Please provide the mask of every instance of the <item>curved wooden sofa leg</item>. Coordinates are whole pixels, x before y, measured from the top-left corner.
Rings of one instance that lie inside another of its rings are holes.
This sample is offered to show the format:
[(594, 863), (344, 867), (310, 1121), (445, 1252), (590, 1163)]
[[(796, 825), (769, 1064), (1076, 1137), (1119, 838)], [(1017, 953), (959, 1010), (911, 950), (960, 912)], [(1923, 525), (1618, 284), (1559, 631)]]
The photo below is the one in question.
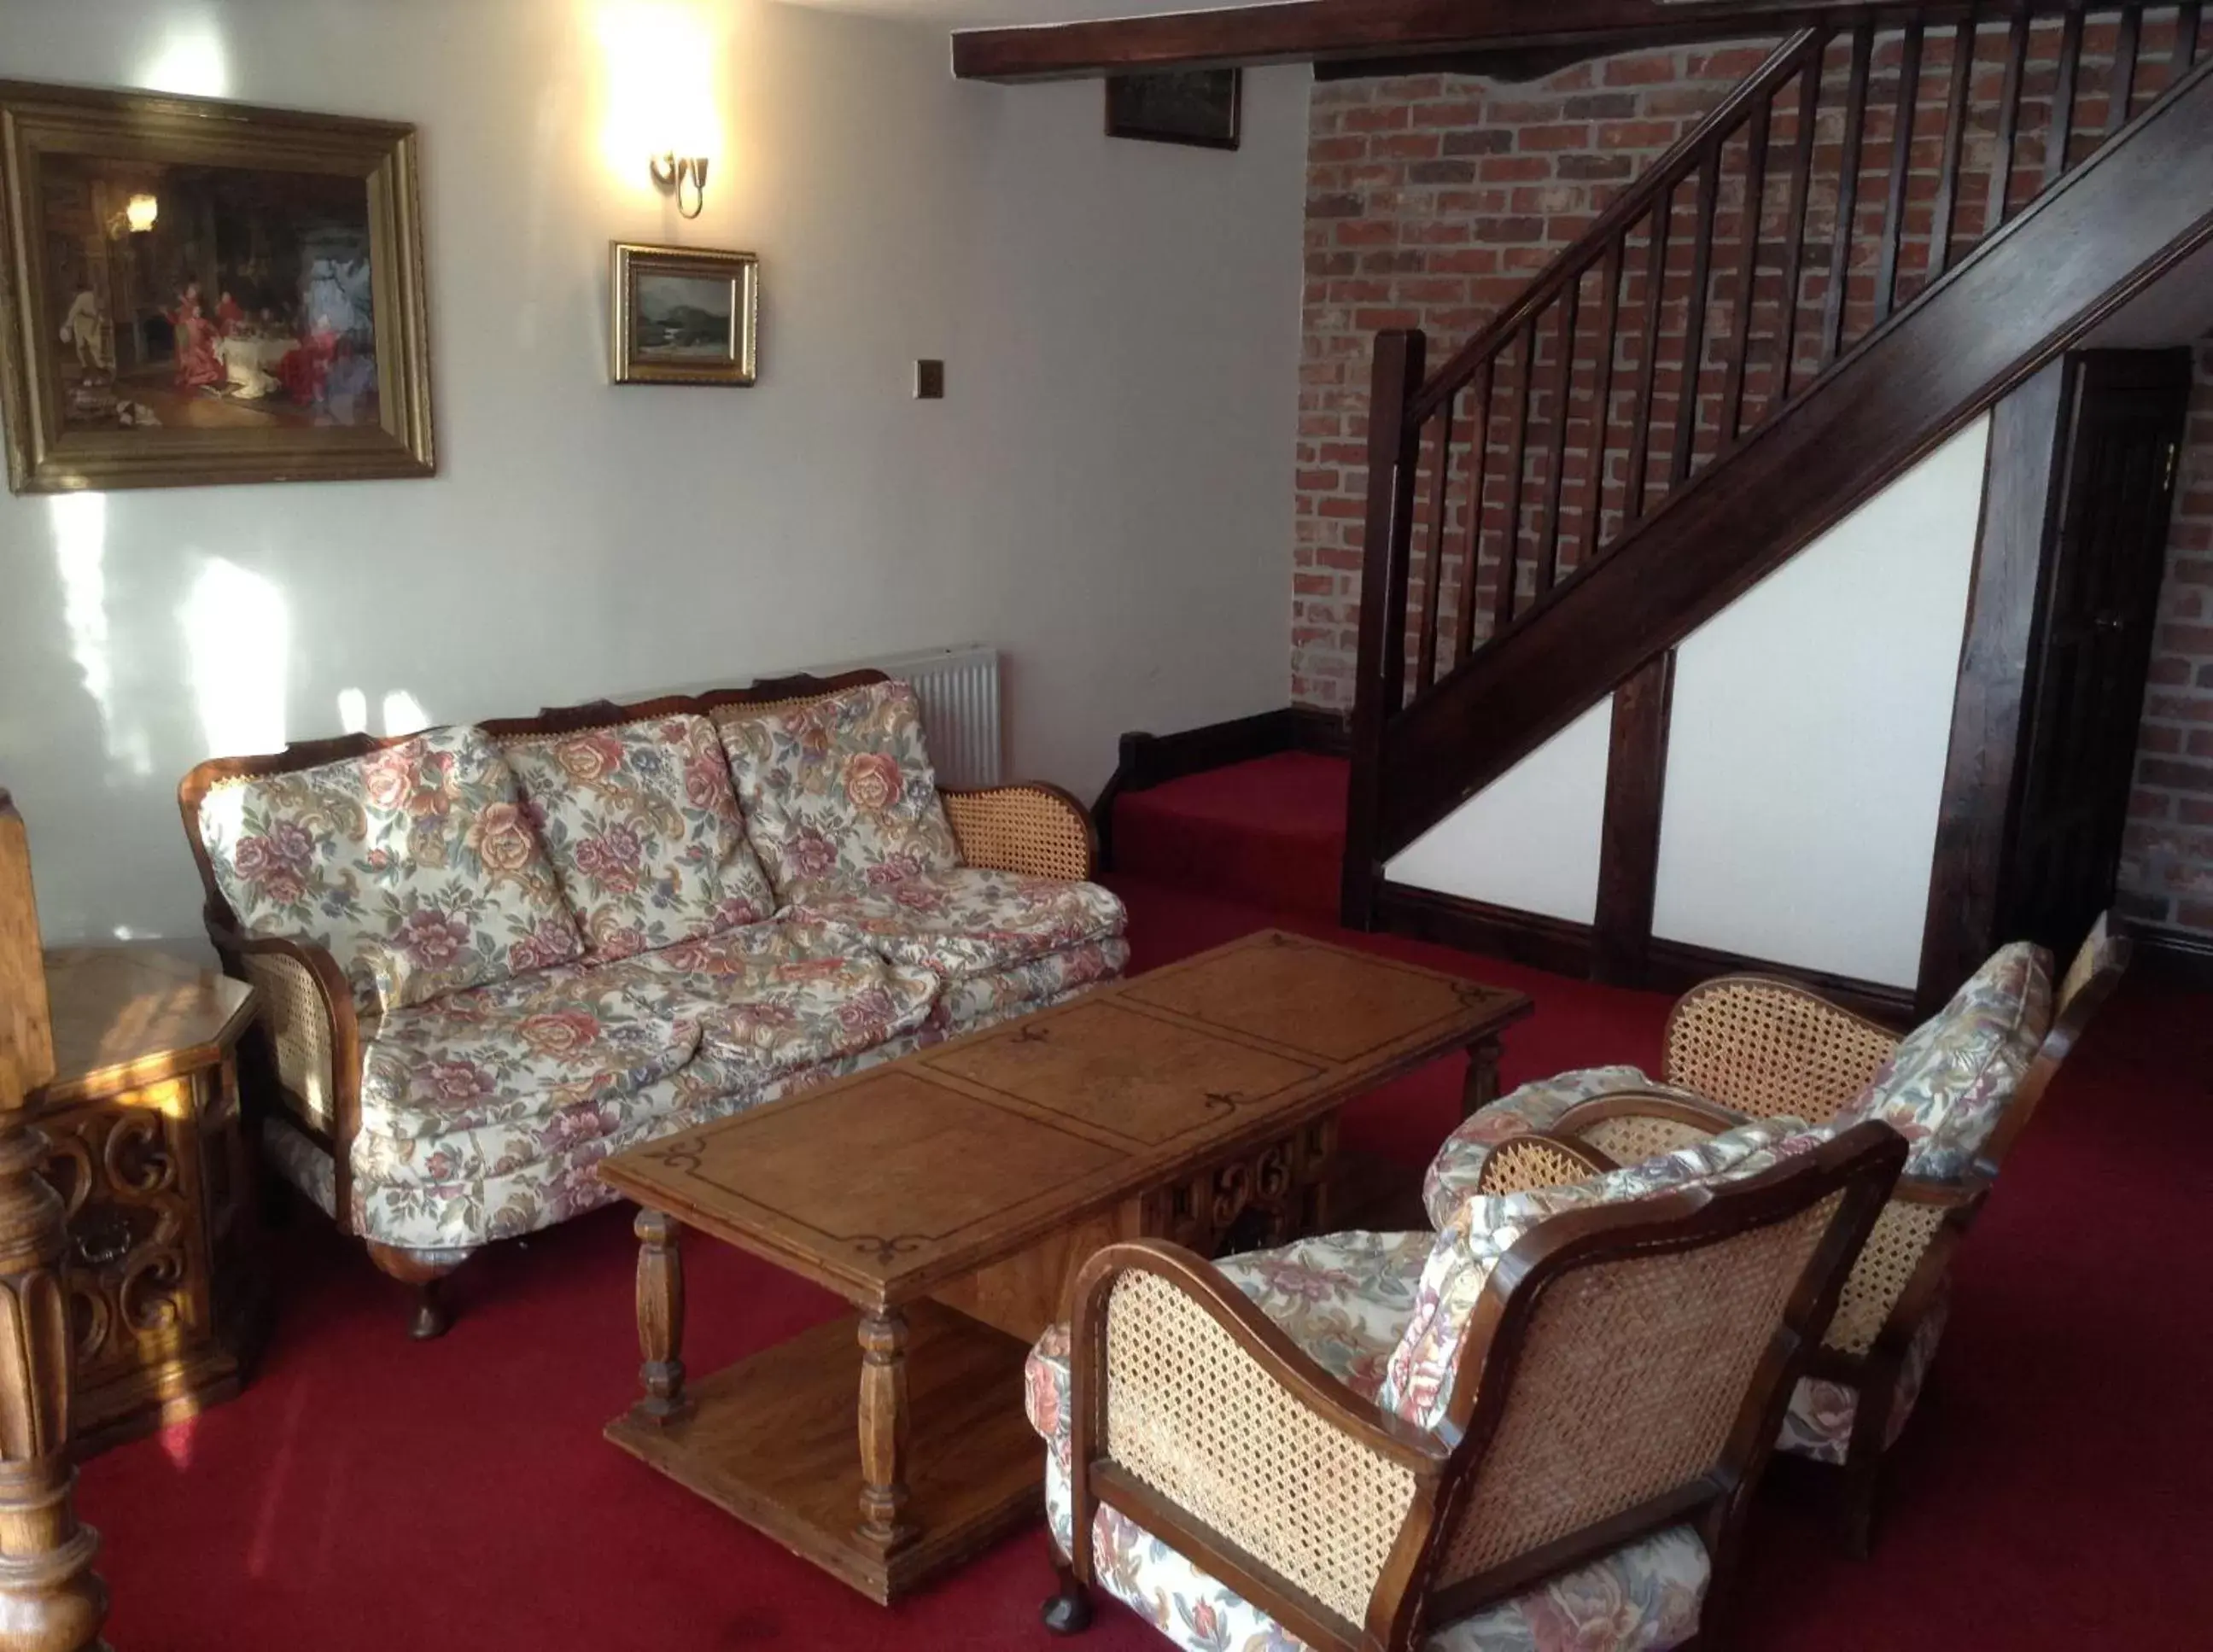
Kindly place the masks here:
[(367, 1248), (372, 1262), (383, 1274), (414, 1288), (414, 1310), (408, 1333), (415, 1340), (430, 1340), (442, 1337), (451, 1326), (451, 1313), (442, 1297), (440, 1283), (465, 1260), (468, 1253), (462, 1251), (415, 1251), (367, 1241)]
[(1044, 1603), (1040, 1615), (1046, 1629), (1058, 1636), (1074, 1636), (1089, 1628), (1093, 1620), (1093, 1609), (1088, 1590), (1078, 1578), (1068, 1560), (1056, 1548), (1052, 1557), (1058, 1588), (1056, 1593)]

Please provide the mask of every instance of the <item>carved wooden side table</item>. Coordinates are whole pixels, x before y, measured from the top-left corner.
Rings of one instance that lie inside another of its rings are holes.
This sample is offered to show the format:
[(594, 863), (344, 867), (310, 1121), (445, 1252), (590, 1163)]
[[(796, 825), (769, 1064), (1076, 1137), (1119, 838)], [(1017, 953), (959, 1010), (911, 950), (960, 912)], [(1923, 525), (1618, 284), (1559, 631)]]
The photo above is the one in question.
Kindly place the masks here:
[(266, 1304), (251, 1158), (241, 1127), (235, 1052), (256, 1011), (252, 987), (169, 956), (121, 948), (56, 950), (46, 960), (58, 1072), (29, 1097), (29, 1117), (51, 1143), (44, 1173), (66, 1204), (73, 1367), (70, 1431), (80, 1455), (192, 1414), (236, 1393), (259, 1335)]

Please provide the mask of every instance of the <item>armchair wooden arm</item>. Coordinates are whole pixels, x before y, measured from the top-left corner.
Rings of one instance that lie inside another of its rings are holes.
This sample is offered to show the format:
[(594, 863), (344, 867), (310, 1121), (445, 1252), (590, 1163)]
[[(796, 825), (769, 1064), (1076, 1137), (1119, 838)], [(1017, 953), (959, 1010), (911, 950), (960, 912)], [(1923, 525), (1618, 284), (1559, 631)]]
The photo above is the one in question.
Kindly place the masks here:
[(1069, 792), (1044, 783), (1024, 783), (978, 789), (940, 789), (940, 796), (965, 860), (973, 866), (1067, 881), (1088, 881), (1095, 875), (1098, 862), (1097, 834), (1088, 812)]
[(1664, 1079), (1753, 1117), (1790, 1116), (1822, 1125), (1865, 1087), (1898, 1045), (1898, 1034), (1789, 982), (1756, 974), (1718, 976), (1692, 989), (1679, 1000), (1668, 1020)]
[(1610, 1092), (1572, 1105), (1553, 1122), (1553, 1133), (1625, 1165), (1665, 1153), (1751, 1122), (1747, 1116), (1717, 1102), (1673, 1092), (1637, 1088)]

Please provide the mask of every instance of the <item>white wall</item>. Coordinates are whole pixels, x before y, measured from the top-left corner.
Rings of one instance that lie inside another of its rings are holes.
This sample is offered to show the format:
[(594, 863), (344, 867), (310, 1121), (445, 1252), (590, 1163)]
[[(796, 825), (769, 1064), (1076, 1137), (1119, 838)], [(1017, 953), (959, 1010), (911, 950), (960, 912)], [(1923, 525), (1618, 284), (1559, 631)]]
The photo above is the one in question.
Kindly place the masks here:
[(1386, 863), (1386, 875), (1393, 881), (1586, 924), (1594, 918), (1613, 699), (1610, 695)]
[[(1686, 639), (1677, 655), (1655, 900), (1655, 936), (1872, 981), (1909, 986), (1916, 979), (1982, 492), (1989, 420), (1976, 423)], [(1609, 698), (1391, 861), (1387, 875), (1396, 881), (1582, 923), (1594, 918), (1607, 752)]]
[[(1090, 791), (1109, 773), (1122, 729), (1186, 728), (1283, 704), (1308, 83), (1295, 68), (1250, 76), (1241, 154), (1106, 141), (1094, 83), (1009, 88), (953, 82), (944, 30), (737, 0), (4, 0), (0, 73), (101, 85), (148, 85), (417, 122), (421, 126), (440, 476), (428, 481), (147, 491), (73, 499), (0, 497), (0, 776), (27, 816), (48, 939), (197, 936), (198, 893), (173, 803), (176, 779), (202, 757), (338, 732), (343, 702), (365, 704), (370, 728), (527, 711), (541, 704), (974, 638), (1007, 651), (1012, 768)], [(607, 243), (612, 237), (753, 249), (764, 258), (763, 382), (749, 392), (608, 387), (604, 369)], [(646, 152), (669, 145), (712, 156), (705, 216), (680, 223), (647, 180)], [(948, 400), (909, 399), (913, 357), (948, 359)]]
[(1654, 924), (1655, 936), (1886, 984), (1910, 986), (1916, 979), (1981, 502), (1989, 427), (1981, 418), (1688, 638), (1678, 651)]

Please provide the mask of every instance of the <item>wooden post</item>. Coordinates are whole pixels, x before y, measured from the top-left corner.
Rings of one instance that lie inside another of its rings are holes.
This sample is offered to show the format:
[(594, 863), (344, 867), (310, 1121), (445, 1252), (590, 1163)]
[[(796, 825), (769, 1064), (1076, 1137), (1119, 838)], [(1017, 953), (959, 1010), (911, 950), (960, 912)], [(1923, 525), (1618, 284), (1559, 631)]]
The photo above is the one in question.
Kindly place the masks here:
[(100, 1544), (96, 1532), (78, 1523), (72, 1506), (75, 1476), (66, 1445), (70, 1373), (63, 1202), (39, 1173), (47, 1149), (44, 1137), (24, 1120), (21, 1094), (0, 1069), (0, 1647), (6, 1652), (106, 1652), (101, 1631), (108, 1603), (105, 1585), (91, 1568)]
[(11, 1082), (18, 1100), (53, 1077), (55, 1063), (45, 968), (24, 825), (6, 789), (0, 787), (0, 1094)]
[(633, 1225), (641, 1246), (636, 1272), (635, 1300), (642, 1357), (640, 1378), (645, 1396), (637, 1405), (637, 1411), (661, 1427), (687, 1414), (692, 1407), (684, 1390), (685, 1369), (681, 1356), (685, 1315), (685, 1300), (679, 1223), (667, 1213), (642, 1208)]
[(906, 1483), (910, 1430), (905, 1354), (908, 1332), (904, 1315), (895, 1308), (862, 1314), (857, 1338), (863, 1355), (858, 1408), (858, 1432), (863, 1483), (859, 1497), (859, 1536), (886, 1556), (911, 1539), (915, 1528), (906, 1512), (910, 1495)]

